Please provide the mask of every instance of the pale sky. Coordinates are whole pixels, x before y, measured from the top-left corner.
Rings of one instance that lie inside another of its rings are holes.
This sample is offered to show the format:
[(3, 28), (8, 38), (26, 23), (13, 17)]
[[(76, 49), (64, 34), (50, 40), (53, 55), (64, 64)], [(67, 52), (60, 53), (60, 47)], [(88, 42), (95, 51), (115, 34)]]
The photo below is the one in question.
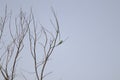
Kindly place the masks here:
[[(48, 76), (48, 80), (120, 80), (120, 0), (0, 0), (0, 11), (3, 11), (6, 4), (8, 5), (8, 10), (12, 10), (13, 15), (17, 15), (15, 14), (22, 8), (24, 11), (29, 12), (30, 8), (32, 7), (34, 14), (38, 21), (40, 21), (43, 25), (48, 26), (52, 13), (50, 9), (52, 8), (50, 7), (54, 7), (55, 10), (60, 24), (61, 33), (61, 37), (64, 39), (68, 37), (69, 37), (62, 45), (56, 48), (54, 56), (53, 54), (49, 62), (47, 71), (49, 72), (52, 71), (53, 73)], [(28, 66), (31, 64), (27, 62), (28, 61), (26, 57), (26, 62), (28, 64), (27, 69), (30, 70)]]

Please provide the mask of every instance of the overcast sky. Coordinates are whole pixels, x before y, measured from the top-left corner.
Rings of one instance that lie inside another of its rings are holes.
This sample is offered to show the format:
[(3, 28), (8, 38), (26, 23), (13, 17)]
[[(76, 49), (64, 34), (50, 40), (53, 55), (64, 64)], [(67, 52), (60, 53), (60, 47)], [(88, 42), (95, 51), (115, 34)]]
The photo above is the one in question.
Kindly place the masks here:
[[(61, 33), (61, 37), (64, 39), (68, 37), (69, 37), (64, 43), (55, 50), (55, 54), (52, 57), (49, 63), (49, 67), (47, 71), (51, 71), (54, 72), (47, 77), (52, 80), (120, 80), (120, 0), (0, 0), (0, 11), (4, 11), (3, 10), (6, 4), (8, 5), (8, 9), (12, 11), (13, 15), (17, 13), (21, 7), (25, 12), (29, 11), (31, 7), (32, 7), (35, 17), (44, 25), (48, 26), (52, 13), (50, 9), (52, 8), (53, 6), (55, 10), (60, 24)], [(26, 60), (27, 62), (27, 57)], [(28, 65), (30, 64), (29, 62)]]

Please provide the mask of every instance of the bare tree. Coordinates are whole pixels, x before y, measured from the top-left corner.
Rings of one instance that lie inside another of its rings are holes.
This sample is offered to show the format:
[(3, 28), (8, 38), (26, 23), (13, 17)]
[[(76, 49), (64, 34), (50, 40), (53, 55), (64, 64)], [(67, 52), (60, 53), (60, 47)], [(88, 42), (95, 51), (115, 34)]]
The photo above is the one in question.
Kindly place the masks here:
[[(39, 40), (39, 36), (38, 38), (36, 31), (36, 27), (34, 17), (32, 14), (33, 26), (34, 27), (33, 32), (34, 32), (32, 35), (29, 27), (29, 36), (30, 46), (31, 54), (33, 58), (34, 62), (35, 73), (37, 78), (37, 80), (43, 80), (43, 78), (47, 75), (44, 75), (44, 72), (45, 68), (50, 56), (52, 55), (53, 51), (55, 48), (56, 47), (62, 43), (60, 39), (60, 35), (59, 37), (60, 33), (58, 20), (54, 11), (53, 9), (52, 12), (53, 12), (56, 24), (57, 25), (53, 25), (55, 32), (56, 33), (53, 33), (51, 32), (41, 25), (41, 30), (42, 28), (41, 33), (43, 35), (39, 35), (41, 36), (44, 35), (45, 39), (44, 38), (44, 42), (41, 43), (40, 41), (40, 44), (43, 48), (44, 53), (44, 57), (41, 61), (41, 65), (40, 65), (36, 63), (40, 63), (37, 61), (37, 59), (36, 55), (40, 52), (36, 52), (36, 46), (37, 48), (36, 44), (37, 44)], [(38, 70), (39, 66), (43, 66), (41, 68), (41, 71)], [(33, 42), (32, 40), (33, 38)]]
[[(5, 50), (3, 54), (1, 53), (2, 54), (1, 59), (3, 59), (1, 66), (1, 70), (0, 68), (3, 78), (4, 76), (4, 80), (13, 80), (16, 74), (15, 72), (16, 66), (17, 61), (20, 53), (22, 50), (24, 46), (23, 42), (24, 38), (25, 37), (27, 32), (28, 32), (28, 29), (29, 25), (28, 27), (26, 23), (27, 21), (27, 20), (22, 10), (21, 12), (20, 10), (19, 17), (15, 19), (15, 29), (16, 27), (15, 35), (13, 35), (11, 28), (11, 24), (9, 20), (9, 26), (8, 26), (11, 38), (12, 38), (11, 42), (8, 44), (6, 46), (4, 50)], [(3, 27), (1, 30), (1, 36), (2, 38), (3, 31)], [(7, 23), (5, 22), (5, 20), (3, 24)], [(4, 27), (4, 26), (5, 25), (1, 26)], [(4, 19), (6, 19), (5, 17)]]
[[(63, 41), (60, 38), (60, 34), (59, 23), (56, 15), (54, 9), (52, 9), (52, 12), (54, 16), (55, 20), (54, 24), (51, 20), (51, 25), (52, 25), (54, 30), (52, 31), (48, 30), (47, 28), (40, 24), (39, 26), (40, 28), (39, 32), (37, 28), (38, 27), (37, 22), (36, 24), (35, 18), (33, 14), (32, 9), (29, 15), (27, 17), (26, 15), (22, 10), (21, 8), (19, 14), (15, 19), (14, 18), (15, 22), (14, 27), (11, 21), (11, 14), (9, 17), (7, 11), (7, 6), (5, 9), (5, 15), (4, 17), (0, 17), (0, 41), (1, 39), (0, 45), (5, 43), (4, 42), (4, 40), (2, 43), (2, 37), (4, 37), (3, 34), (5, 26), (9, 31), (9, 35), (11, 39), (9, 39), (9, 43), (6, 43), (0, 50), (0, 75), (1, 79), (6, 80), (15, 80), (17, 74), (16, 72), (17, 68), (17, 64), (22, 51), (23, 51), (25, 44), (24, 45), (25, 38), (29, 38), (26, 40), (29, 41), (29, 47), (28, 47), (30, 51), (30, 56), (31, 54), (33, 59), (31, 59), (34, 63), (34, 68), (35, 80), (42, 80), (50, 73), (45, 74), (45, 70), (47, 65), (47, 63), (49, 60), (49, 59), (53, 53), (54, 49), (61, 44), (62, 44)], [(43, 53), (39, 52), (37, 49), (42, 47)], [(27, 80), (28, 79), (24, 76), (23, 76), (25, 80)], [(41, 58), (37, 56), (42, 56), (42, 58)], [(6, 27), (5, 24), (8, 24)], [(14, 29), (16, 30), (13, 30)]]

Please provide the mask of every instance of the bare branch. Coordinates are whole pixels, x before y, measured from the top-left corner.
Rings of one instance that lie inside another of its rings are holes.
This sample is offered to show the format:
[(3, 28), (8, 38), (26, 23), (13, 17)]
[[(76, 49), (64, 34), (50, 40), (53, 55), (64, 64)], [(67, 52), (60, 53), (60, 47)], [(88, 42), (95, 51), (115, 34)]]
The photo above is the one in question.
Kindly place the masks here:
[(4, 31), (5, 24), (7, 20), (7, 5), (5, 8), (5, 16), (4, 17), (0, 17), (0, 21), (1, 19), (0, 24), (0, 40), (1, 40), (3, 33), (3, 29)]
[[(30, 55), (32, 56), (34, 65), (33, 64), (34, 70), (32, 74), (36, 75), (35, 76), (35, 79), (39, 80), (43, 80), (46, 76), (50, 74), (52, 72), (45, 74), (45, 69), (46, 71), (47, 64), (51, 56), (52, 55), (55, 48), (60, 45), (65, 41), (61, 40), (60, 34), (59, 23), (55, 12), (53, 8), (52, 7), (52, 12), (55, 20), (54, 24), (52, 20), (50, 20), (51, 24), (53, 27), (53, 31), (51, 31), (44, 26), (40, 24), (39, 27), (37, 24), (34, 16), (32, 10), (31, 11), (29, 16), (26, 16), (25, 12), (21, 11), (23, 10), (21, 8), (19, 14), (14, 20), (14, 26), (12, 23), (11, 14), (10, 17), (7, 17), (7, 6), (5, 10), (5, 15), (4, 17), (0, 17), (0, 40), (5, 38), (2, 38), (5, 25), (7, 23), (7, 19), (9, 20), (8, 25), (9, 34), (7, 36), (10, 38), (5, 44), (5, 47), (1, 49), (0, 60), (0, 77), (5, 80), (15, 80), (17, 76), (17, 71), (18, 67), (17, 66), (18, 60), (21, 55), (23, 50), (24, 50), (24, 46), (26, 46), (30, 48), (31, 49), (27, 49), (30, 51)], [(26, 38), (28, 38), (27, 40), (29, 41), (29, 45), (25, 45), (24, 40), (25, 42)], [(24, 79), (24, 80), (28, 80), (26, 79), (28, 78), (21, 73)], [(43, 51), (39, 52), (41, 45)], [(0, 41), (0, 44), (4, 44), (4, 43), (1, 43)], [(39, 43), (41, 44), (38, 44)]]
[[(52, 38), (54, 39), (50, 41), (51, 43), (47, 52), (46, 51), (47, 55), (45, 57), (44, 61), (41, 72), (40, 76), (40, 80), (43, 80), (44, 76), (44, 71), (49, 58), (53, 52), (53, 51), (56, 46), (57, 40), (60, 33), (59, 29), (59, 25), (58, 20), (55, 13), (53, 9), (52, 10), (56, 23), (56, 27), (55, 31), (56, 29), (55, 38)], [(53, 24), (53, 26), (54, 26), (54, 25)], [(47, 39), (47, 38), (46, 37), (46, 39)], [(44, 44), (44, 46), (45, 46), (45, 45)]]
[[(33, 33), (34, 40), (33, 38), (33, 42), (32, 44), (32, 39), (31, 35), (32, 37), (31, 32), (29, 27), (29, 36), (30, 48), (31, 54), (33, 58), (34, 62), (34, 66), (35, 72), (37, 79), (38, 80), (39, 80), (38, 70), (37, 66), (37, 62), (36, 51), (36, 47), (37, 39), (36, 26), (34, 17), (32, 12), (31, 11), (33, 23), (34, 35)], [(33, 48), (32, 46), (33, 43)]]

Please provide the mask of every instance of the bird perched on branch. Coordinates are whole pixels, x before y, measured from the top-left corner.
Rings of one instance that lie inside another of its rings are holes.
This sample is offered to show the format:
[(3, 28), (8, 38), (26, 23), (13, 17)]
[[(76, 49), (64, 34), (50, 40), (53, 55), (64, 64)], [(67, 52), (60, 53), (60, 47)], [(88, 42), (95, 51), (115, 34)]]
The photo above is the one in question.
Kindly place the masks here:
[(55, 46), (58, 46), (62, 44), (63, 42), (63, 40), (60, 40), (58, 44)]

